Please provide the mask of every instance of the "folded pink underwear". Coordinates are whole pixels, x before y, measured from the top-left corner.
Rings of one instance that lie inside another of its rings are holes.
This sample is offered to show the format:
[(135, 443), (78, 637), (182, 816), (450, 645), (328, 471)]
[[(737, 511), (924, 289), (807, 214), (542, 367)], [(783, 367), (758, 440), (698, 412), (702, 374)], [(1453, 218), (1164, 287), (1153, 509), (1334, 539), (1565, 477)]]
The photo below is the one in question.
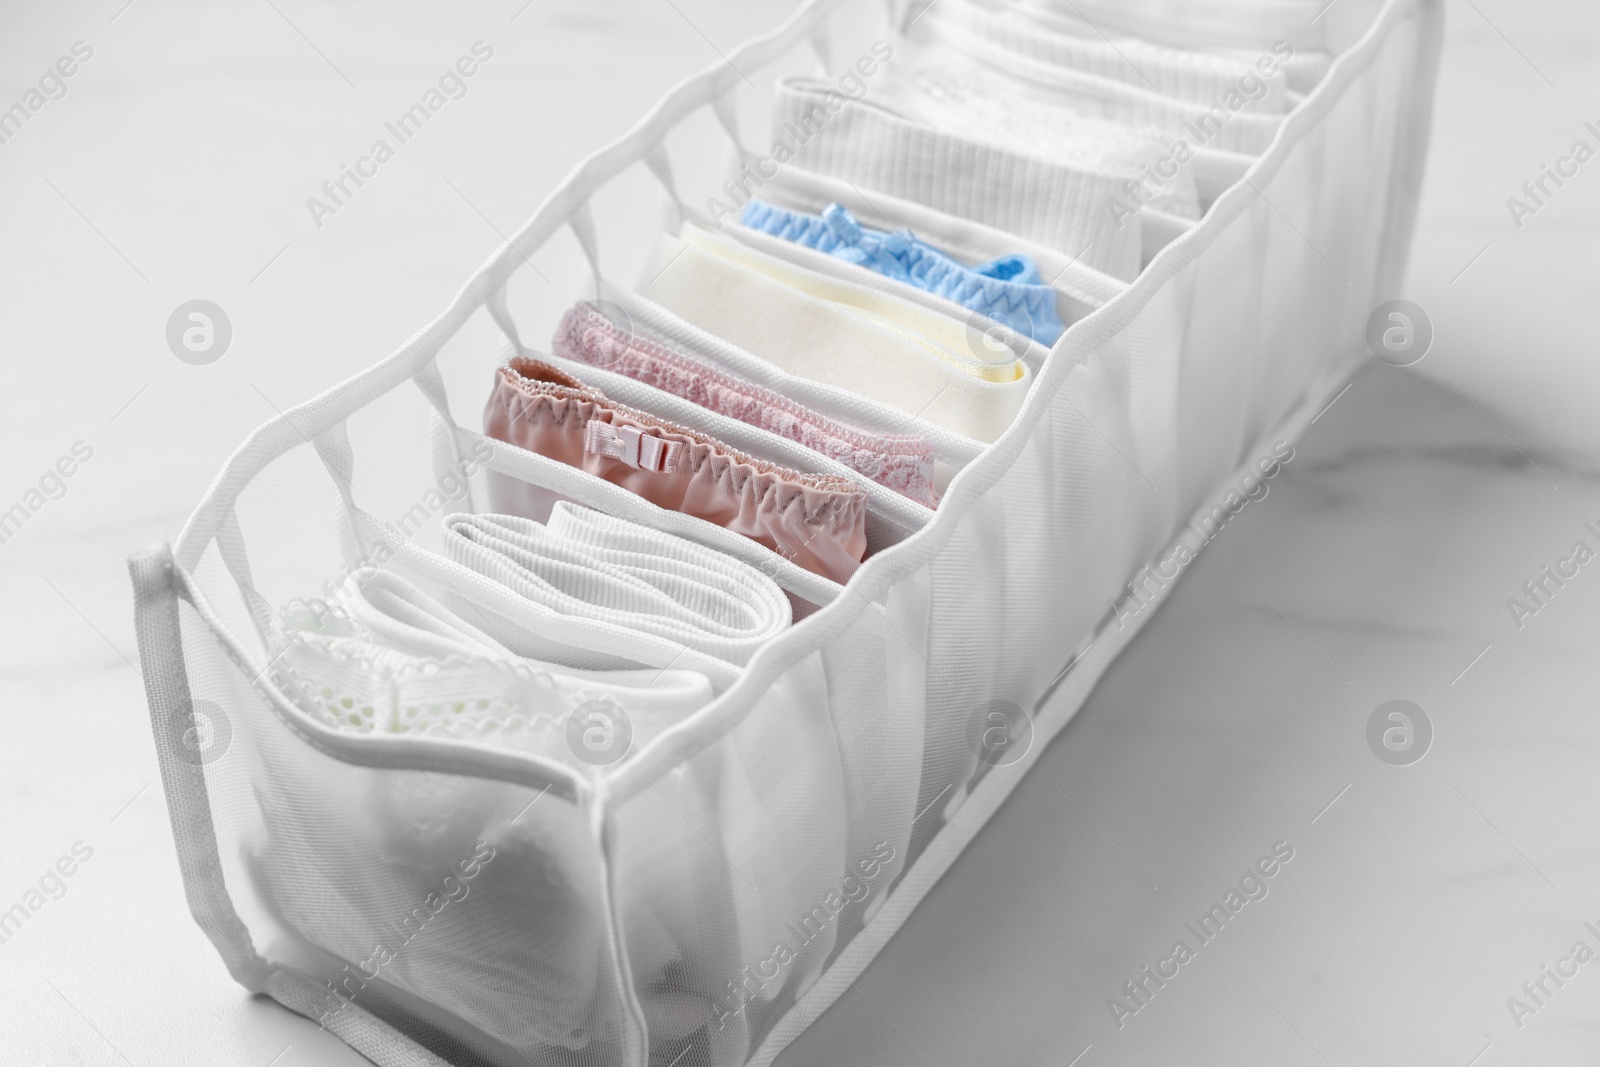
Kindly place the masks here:
[(486, 435), (583, 470), (626, 489), (663, 508), (706, 519), (773, 549), (805, 569), (844, 583), (855, 570), (866, 550), (866, 495), (857, 484), (844, 477), (790, 470), (739, 452), (707, 436), (619, 404), (549, 364), (519, 356), (500, 367), (484, 413)]
[(737, 377), (648, 338), (624, 331), (590, 303), (580, 302), (565, 315), (552, 342), (553, 352), (565, 358), (613, 371), (718, 413), (789, 439), (838, 462), (866, 478), (930, 508), (937, 506), (939, 495), (933, 480), (934, 462), (930, 444), (916, 435), (874, 434), (847, 425), (804, 406), (775, 391)]

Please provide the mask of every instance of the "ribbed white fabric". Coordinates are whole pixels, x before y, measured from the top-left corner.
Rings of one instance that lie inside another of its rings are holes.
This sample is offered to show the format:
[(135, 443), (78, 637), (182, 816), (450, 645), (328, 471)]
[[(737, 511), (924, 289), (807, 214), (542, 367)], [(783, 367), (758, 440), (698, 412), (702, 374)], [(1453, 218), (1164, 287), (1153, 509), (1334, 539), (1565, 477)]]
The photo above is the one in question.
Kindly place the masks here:
[(496, 581), (529, 602), (544, 605), (564, 615), (609, 622), (645, 634), (651, 634), (733, 664), (744, 664), (758, 648), (791, 625), (791, 604), (774, 581), (749, 565), (672, 535), (563, 501), (555, 503), (548, 525), (511, 515), (454, 515), (444, 522), (444, 553), (452, 562)]
[[(1209, 104), (1231, 87), (1249, 67), (1249, 60), (1173, 47), (1131, 37), (1114, 41), (1100, 36), (1086, 37), (1065, 33), (1030, 19), (1010, 6), (977, 0), (940, 0), (926, 8), (904, 31), (908, 41), (919, 44), (942, 43), (989, 62), (1026, 57), (1057, 68), (1067, 68), (1145, 88), (1182, 100)], [(1267, 82), (1268, 94), (1253, 105), (1262, 113), (1286, 112), (1288, 105), (1286, 80), (1279, 78)]]
[(1077, 36), (1090, 41), (1111, 40), (1118, 48), (1129, 42), (1144, 41), (1180, 49), (1198, 49), (1232, 57), (1243, 65), (1252, 62), (1279, 40), (1287, 41), (1296, 51), (1285, 65), (1291, 108), (1325, 76), (1333, 58), (1324, 29), (1312, 20), (1328, 5), (1322, 0), (1308, 5), (1297, 0), (1253, 4), (1249, 2), (1197, 5), (1178, 0), (1152, 0), (1148, 2), (1071, 4), (1055, 0), (975, 0), (990, 9), (1012, 13), (1052, 33)]
[[(1143, 167), (1154, 166), (1174, 140), (1144, 115), (1136, 116), (1119, 83), (1063, 70), (1052, 92), (1020, 77), (1014, 70), (988, 70), (944, 44), (904, 50), (876, 99), (914, 120), (998, 146), (1035, 155), (1071, 167), (1107, 172), (1137, 181)], [(1186, 217), (1198, 217), (1199, 206), (1191, 178), (1182, 173), (1157, 192), (1152, 203), (1163, 210)], [(1017, 56), (1010, 61), (1014, 68), (1030, 62)]]
[(408, 580), (387, 570), (379, 570), (372, 577), (359, 583), (356, 595), (345, 605), (353, 621), (376, 641), (402, 654), (425, 657), (512, 654), (500, 642), (464, 619)]
[(1130, 224), (1119, 228), (1105, 205), (1124, 193), (1122, 175), (1086, 168), (1076, 168), (913, 121), (867, 99), (847, 102), (827, 84), (804, 79), (787, 79), (776, 86), (774, 109), (776, 134), (794, 146), (798, 165), (1002, 230), (1062, 252), (1116, 278), (1130, 281), (1141, 267), (1140, 228)]
[(888, 229), (905, 228), (964, 262), (977, 263), (1019, 253), (1034, 259), (1044, 279), (1062, 294), (1057, 313), (1067, 325), (1106, 303), (1126, 289), (1127, 283), (1045, 245), (869, 187), (791, 165), (783, 168), (760, 189), (760, 196), (779, 206), (818, 214), (831, 203), (841, 203), (859, 218)]
[[(1143, 166), (1152, 166), (1181, 139), (1194, 151), (1203, 147), (1257, 156), (1268, 147), (1283, 115), (1257, 110), (1251, 92), (1265, 100), (1267, 82), (1245, 62), (1234, 77), (1250, 76), (1249, 84), (1201, 101), (1182, 100), (1136, 85), (1043, 62), (970, 40), (962, 49), (941, 43), (904, 48), (886, 68), (887, 78), (873, 98), (922, 121), (984, 140), (993, 145), (1137, 179)], [(1153, 206), (1188, 217), (1198, 216), (1192, 178), (1182, 170), (1156, 194)], [(1201, 128), (1200, 118), (1210, 113), (1211, 125)]]
[(681, 668), (704, 674), (718, 694), (736, 681), (751, 653), (791, 624), (793, 608), (782, 588), (754, 565), (689, 539), (559, 500), (548, 527), (516, 515), (445, 515), (442, 525), (445, 554), (429, 551), (369, 521), (360, 530), (365, 542), (385, 543), (391, 555), (381, 568), (421, 589), (433, 602), (423, 610), (388, 608), (414, 624), (420, 614), (440, 616), (439, 605), (456, 619), (416, 626), (447, 642), (458, 641), (464, 625), (517, 656), (584, 670)]
[[(622, 917), (632, 955), (641, 956), (637, 976), (646, 987), (670, 966), (695, 992), (642, 997), (659, 1033), (693, 1032), (720, 1010), (726, 995), (720, 984), (772, 950), (768, 932), (805, 911), (808, 901), (844, 877), (843, 807), (832, 828), (799, 847), (786, 847), (768, 826), (811, 802), (817, 789), (830, 796), (843, 789), (828, 720), (796, 710), (784, 728), (794, 737), (776, 762), (766, 753), (705, 759), (657, 788), (662, 802), (633, 807), (627, 836), (632, 842)], [(691, 542), (563, 501), (554, 506), (548, 526), (511, 516), (459, 515), (445, 519), (446, 556), (524, 596), (579, 616), (604, 618), (635, 630), (640, 640), (656, 633), (701, 654), (740, 663), (790, 624), (790, 604), (776, 584), (752, 567)], [(804, 981), (819, 972), (837, 933), (831, 928), (799, 951), (788, 980)], [(727, 937), (708, 943), (698, 935), (705, 907), (731, 920)], [(741, 1017), (718, 1026), (715, 1040), (743, 1046), (747, 1030)], [(708, 844), (726, 864), (710, 870), (693, 859)], [(773, 984), (755, 993), (758, 1002), (774, 998), (783, 986)]]

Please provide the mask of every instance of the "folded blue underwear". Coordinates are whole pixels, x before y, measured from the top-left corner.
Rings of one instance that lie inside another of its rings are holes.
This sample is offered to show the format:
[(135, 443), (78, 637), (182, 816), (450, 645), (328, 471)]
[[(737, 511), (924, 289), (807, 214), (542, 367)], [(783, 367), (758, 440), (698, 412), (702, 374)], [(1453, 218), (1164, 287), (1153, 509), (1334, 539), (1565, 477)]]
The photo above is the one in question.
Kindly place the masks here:
[(906, 228), (889, 234), (864, 228), (841, 204), (830, 204), (820, 216), (781, 208), (756, 199), (745, 204), (739, 220), (747, 227), (848, 261), (976, 312), (1048, 347), (1065, 330), (1056, 310), (1056, 292), (1043, 281), (1034, 260), (1018, 253), (969, 267), (915, 238)]

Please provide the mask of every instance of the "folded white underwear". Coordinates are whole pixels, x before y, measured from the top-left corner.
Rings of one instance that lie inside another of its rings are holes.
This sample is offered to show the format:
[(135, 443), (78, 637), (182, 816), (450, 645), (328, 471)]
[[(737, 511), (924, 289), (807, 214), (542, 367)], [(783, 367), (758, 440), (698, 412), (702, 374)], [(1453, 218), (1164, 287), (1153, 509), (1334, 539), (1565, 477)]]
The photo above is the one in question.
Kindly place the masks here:
[(548, 524), (510, 515), (454, 515), (444, 522), (444, 555), (453, 562), (497, 582), (530, 603), (542, 604), (561, 615), (610, 623), (644, 635), (653, 635), (700, 654), (743, 666), (755, 652), (791, 624), (791, 605), (778, 584), (757, 569), (725, 554), (627, 520), (562, 501), (554, 505)]
[(1011, 349), (986, 347), (983, 331), (894, 296), (813, 272), (693, 227), (685, 227), (685, 241), (666, 237), (642, 293), (687, 321), (797, 375), (848, 389), (982, 442), (992, 442), (1009, 426), (1022, 402), (1033, 375)]
[(1180, 49), (1193, 49), (1232, 56), (1241, 63), (1252, 63), (1281, 40), (1292, 47), (1295, 53), (1285, 64), (1289, 90), (1307, 93), (1325, 74), (1332, 61), (1324, 23), (1319, 24), (1318, 17), (1329, 5), (1326, 0), (1220, 0), (1199, 5), (1188, 0), (973, 0), (983, 6), (1014, 13), (1052, 31), (1093, 40), (1110, 40), (1119, 47), (1131, 40), (1142, 40)]
[[(1011, 150), (1033, 153), (1071, 165), (1091, 167), (1136, 179), (1182, 139), (1193, 152), (1203, 148), (1257, 156), (1269, 146), (1283, 116), (1257, 109), (1268, 93), (1267, 79), (1244, 63), (1236, 73), (1246, 84), (1231, 86), (1209, 100), (1191, 101), (1157, 93), (1142, 83), (1135, 84), (1061, 67), (969, 39), (962, 47), (937, 42), (903, 49), (886, 69), (885, 85), (874, 89), (874, 99), (923, 122), (940, 125)], [(1156, 194), (1151, 206), (1182, 217), (1198, 217), (1193, 178), (1180, 173)]]
[(1127, 35), (1176, 47), (1212, 50), (1267, 49), (1274, 40), (1285, 39), (1298, 50), (1327, 49), (1326, 36), (1316, 17), (1327, 7), (1327, 0), (1208, 0), (1202, 4), (1189, 0), (989, 0), (993, 6), (1014, 8), (1048, 21), (1059, 29), (1092, 38)]
[(985, 139), (932, 126), (874, 102), (881, 86), (865, 99), (845, 100), (830, 83), (791, 77), (775, 86), (775, 135), (794, 148), (796, 165), (983, 224), (1059, 251), (1116, 278), (1131, 282), (1141, 268), (1141, 236), (1137, 225), (1118, 225), (1106, 204), (1124, 194), (1125, 175), (1086, 166), (1070, 166), (1041, 156), (1031, 147), (999, 146)]
[[(1167, 152), (1178, 137), (1180, 123), (1152, 122), (1151, 108), (1138, 106), (1139, 90), (1125, 84), (1064, 69), (1044, 68), (1052, 85), (1026, 78), (1024, 68), (1043, 65), (1015, 56), (1001, 69), (990, 68), (946, 45), (903, 50), (876, 99), (909, 118), (1006, 149), (1031, 154), (1070, 167), (1110, 173), (1134, 181)], [(1150, 200), (1152, 206), (1180, 217), (1196, 218), (1201, 211), (1192, 178), (1181, 172)]]
[(625, 708), (632, 722), (634, 748), (711, 701), (714, 691), (706, 675), (685, 669), (584, 670), (518, 656), (403, 577), (381, 569), (342, 605), (291, 600), (278, 617), (273, 661), (284, 690), (301, 707), (330, 726), (361, 732), (436, 734), (532, 752), (573, 763), (564, 735), (565, 719), (574, 708), (592, 700), (606, 700)]
[[(592, 1029), (603, 926), (588, 829), (578, 813), (554, 800), (509, 818), (496, 798), (507, 786), (468, 778), (384, 775), (302, 781), (295, 789), (302, 796), (323, 793), (356, 821), (371, 844), (372, 864), (359, 886), (321, 864), (288, 863), (328, 831), (303, 821), (309, 808), (257, 799), (270, 836), (250, 867), (268, 887), (289, 869), (325, 879), (320, 893), (269, 891), (265, 899), (283, 902), (285, 924), (355, 965), (357, 970), (442, 1006), (529, 1055), (585, 1047)], [(714, 689), (705, 674), (683, 669), (587, 671), (517, 656), (404, 577), (380, 568), (339, 605), (294, 600), (279, 613), (271, 637), (271, 669), (280, 688), (301, 708), (330, 726), (351, 731), (430, 735), (527, 752), (587, 769), (570, 745), (567, 719), (593, 701), (625, 709), (634, 751), (712, 701)], [(694, 931), (665, 923), (676, 900), (679, 912), (692, 908), (692, 891), (663, 879), (663, 868), (634, 873), (660, 897), (654, 907), (629, 916), (646, 967), (664, 968), (680, 958)], [(462, 922), (469, 898), (472, 913), (541, 914), (553, 918), (543, 939), (505, 938), (490, 942), (447, 935), (441, 927), (472, 928)], [(664, 841), (689, 849), (694, 833), (672, 810), (637, 814)], [(395, 813), (429, 810), (427, 826)], [(508, 1002), (525, 1006), (513, 1015), (500, 1010)]]
[[(1009, 5), (972, 0), (939, 0), (914, 20), (904, 33), (911, 44), (943, 44), (990, 63), (1007, 63), (1023, 57), (1057, 68), (1065, 68), (1122, 82), (1190, 102), (1210, 105), (1250, 70), (1251, 59), (1174, 47), (1128, 36), (1114, 41), (1100, 35), (1080, 36), (1043, 25)], [(1252, 106), (1262, 113), (1282, 113), (1288, 108), (1286, 79), (1266, 79), (1264, 96)]]

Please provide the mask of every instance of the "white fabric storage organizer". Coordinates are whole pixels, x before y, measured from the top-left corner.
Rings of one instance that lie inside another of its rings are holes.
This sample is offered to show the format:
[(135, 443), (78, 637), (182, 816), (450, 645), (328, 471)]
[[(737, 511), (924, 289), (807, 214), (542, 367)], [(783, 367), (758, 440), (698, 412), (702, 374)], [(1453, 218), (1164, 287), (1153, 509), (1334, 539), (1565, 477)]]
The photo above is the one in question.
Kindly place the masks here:
[[(842, 590), (733, 535), (584, 484), (587, 475), (496, 443), (489, 458), (472, 426), (501, 351), (482, 327), (492, 320), (521, 345), (554, 324), (551, 297), (519, 300), (509, 283), (564, 226), (598, 271), (612, 262), (607, 219), (638, 229), (637, 195), (611, 196), (606, 184), (647, 174), (670, 190), (669, 221), (722, 182), (671, 150), (676, 132), (713, 123), (747, 144), (732, 99), (758, 70), (862, 54), (881, 14), (813, 0), (780, 29), (674, 89), (631, 133), (584, 162), (436, 320), (385, 361), (259, 428), (230, 459), (173, 547), (133, 557), (138, 636), (161, 769), (191, 909), (239, 982), (317, 1020), (381, 1064), (765, 1065), (848, 987), (1081, 704), (1101, 673), (1152, 612), (1116, 611), (1130, 579), (1278, 439), (1292, 439), (1364, 360), (1364, 324), (1371, 307), (1397, 293), (1415, 214), (1441, 30), (1439, 0), (1341, 0), (1318, 18), (1335, 62), (1256, 158), (1187, 231), (1144, 238), (1152, 254), (1138, 277), (1071, 324), (1042, 364), (1016, 423), (954, 478), (937, 513), (919, 532), (871, 557)], [(428, 542), (444, 514), (488, 510), (488, 474), (525, 480), (740, 556), (826, 606), (766, 643), (709, 705), (659, 732), (620, 763), (590, 772), (487, 736), (526, 722), (451, 729), (446, 696), (439, 729), (397, 733), (338, 730), (285, 690), (263, 630), (283, 606), (329, 595), (357, 568), (381, 569), (390, 537)], [(977, 761), (969, 724), (997, 699), (1032, 713), (1032, 748), (1007, 767)], [(179, 743), (195, 727), (210, 731), (206, 756)], [(1144, 599), (1159, 601), (1171, 584), (1145, 583)], [(400, 533), (371, 515), (411, 516)]]

